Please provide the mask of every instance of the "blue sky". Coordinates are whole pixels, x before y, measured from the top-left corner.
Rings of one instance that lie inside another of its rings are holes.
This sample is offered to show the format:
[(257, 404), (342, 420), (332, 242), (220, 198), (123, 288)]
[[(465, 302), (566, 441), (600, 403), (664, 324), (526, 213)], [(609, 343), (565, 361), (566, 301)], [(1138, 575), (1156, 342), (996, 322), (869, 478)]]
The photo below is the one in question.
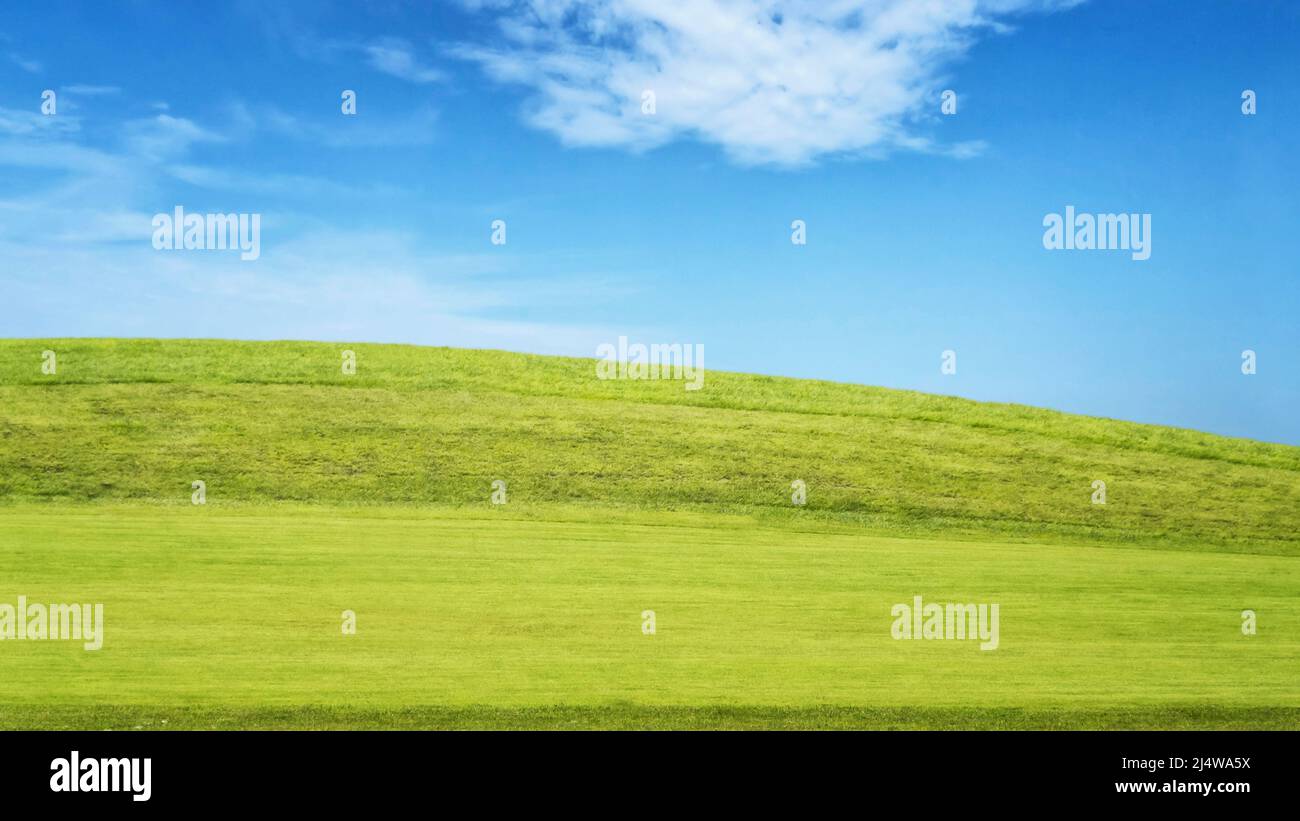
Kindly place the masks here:
[[(622, 334), (636, 341), (704, 344), (707, 367), (909, 388), (1300, 444), (1300, 257), (1297, 253), (1300, 6), (1288, 2), (963, 0), (944, 3), (577, 0), (449, 0), (439, 3), (14, 3), (0, 13), (0, 336), (290, 338), (456, 345), (587, 356)], [(189, 212), (261, 213), (261, 258), (247, 263), (227, 251), (155, 251), (150, 220), (181, 205)], [(1124, 251), (1046, 251), (1041, 221), (1070, 205), (1089, 213), (1150, 213), (1152, 258), (1136, 262)], [(340, 112), (342, 90), (357, 91), (357, 115)], [(1241, 374), (1242, 350), (1257, 351), (1258, 373)], [(957, 374), (940, 374), (942, 351), (957, 351)], [(807, 245), (790, 243), (792, 220), (806, 221)], [(489, 242), (494, 219), (507, 221), (506, 245)], [(957, 113), (940, 113), (942, 90), (957, 92)], [(1257, 92), (1257, 114), (1242, 115), (1242, 90)], [(54, 116), (40, 113), (43, 90), (57, 92)], [(642, 89), (656, 91), (656, 113), (641, 112)]]

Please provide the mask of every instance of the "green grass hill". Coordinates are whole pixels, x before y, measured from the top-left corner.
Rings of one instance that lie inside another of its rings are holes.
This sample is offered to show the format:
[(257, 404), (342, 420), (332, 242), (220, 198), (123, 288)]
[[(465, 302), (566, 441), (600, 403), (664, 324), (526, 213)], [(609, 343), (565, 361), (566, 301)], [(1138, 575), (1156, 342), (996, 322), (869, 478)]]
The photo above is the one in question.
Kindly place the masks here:
[[(593, 360), (393, 345), (185, 340), (0, 339), (0, 728), (566, 727), (1300, 728), (1300, 449), (1183, 430), (848, 384), (709, 371), (702, 391), (686, 391), (681, 381), (600, 381)], [(901, 640), (892, 633), (892, 608), (920, 596), (928, 602), (998, 604), (1001, 639), (989, 652), (969, 640)], [(103, 646), (88, 651), (80, 641), (7, 640), (4, 606), (27, 602), (103, 604)], [(791, 503), (794, 481), (807, 483), (806, 505)], [(506, 483), (506, 504), (491, 503), (496, 480)], [(1106, 483), (1106, 504), (1093, 504), (1093, 482)], [(206, 483), (205, 504), (193, 504), (193, 481)], [(343, 351), (355, 353), (356, 373), (343, 374)]]
[[(213, 505), (458, 505), (487, 503), (493, 479), (506, 480), (510, 501), (649, 510), (709, 510), (779, 518), (793, 522), (843, 522), (892, 533), (961, 534), (1240, 550), (1289, 555), (1300, 553), (1300, 448), (1014, 406), (847, 384), (711, 372), (702, 391), (685, 391), (680, 381), (597, 380), (593, 360), (397, 345), (120, 340), (0, 340), (0, 502), (189, 504), (191, 480), (204, 479)], [(807, 482), (807, 505), (794, 509), (789, 485), (797, 478)], [(43, 350), (56, 351), (57, 374), (41, 374)], [(1107, 483), (1107, 505), (1092, 504), (1092, 481)], [(356, 375), (342, 374), (341, 351), (356, 353)]]

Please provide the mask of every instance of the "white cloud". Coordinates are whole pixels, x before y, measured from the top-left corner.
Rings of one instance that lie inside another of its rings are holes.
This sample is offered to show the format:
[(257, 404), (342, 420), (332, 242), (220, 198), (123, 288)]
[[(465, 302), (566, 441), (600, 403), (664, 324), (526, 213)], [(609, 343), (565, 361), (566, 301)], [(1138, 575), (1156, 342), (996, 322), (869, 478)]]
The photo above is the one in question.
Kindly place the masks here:
[(441, 80), (443, 76), (441, 71), (420, 64), (413, 54), (409, 43), (395, 38), (385, 38), (362, 47), (371, 66), (385, 73), (416, 83), (429, 83)]
[[(9, 261), (0, 281), (8, 298), (0, 303), (0, 324), (10, 336), (123, 336), (349, 340), (498, 348), (591, 357), (596, 345), (617, 335), (615, 329), (594, 325), (542, 322), (498, 316), (522, 306), (532, 307), (592, 288), (587, 279), (558, 283), (516, 278), (502, 271), (498, 255), (445, 256), (420, 251), (417, 238), (397, 233), (331, 230), (276, 243), (257, 263), (241, 263), (236, 255), (159, 252), (149, 247), (149, 217), (122, 213), (105, 222), (105, 236), (78, 236), (76, 241), (34, 247), (29, 237), (12, 237), (0, 229), (0, 257)], [(136, 230), (136, 242), (121, 242), (108, 223), (121, 221), (122, 230)]]
[(336, 117), (326, 121), (308, 120), (271, 105), (258, 107), (255, 113), (256, 126), (276, 135), (313, 142), (336, 148), (366, 148), (412, 146), (428, 144), (434, 140), (438, 118), (438, 112), (429, 106), (411, 108), (398, 116), (378, 118), (374, 116), (351, 118)]
[(28, 59), (16, 54), (9, 54), (11, 61), (23, 70), (29, 73), (41, 73), (43, 70), (43, 64), (37, 61)]
[(191, 120), (164, 114), (159, 114), (152, 117), (131, 121), (125, 127), (125, 142), (132, 153), (155, 160), (161, 160), (185, 155), (193, 144), (205, 142), (225, 142), (227, 137), (199, 126)]
[(61, 89), (67, 93), (86, 96), (100, 96), (115, 95), (121, 93), (121, 88), (116, 86), (85, 84), (75, 84), (66, 86)]
[(22, 185), (0, 186), (0, 326), (8, 336), (126, 336), (345, 339), (503, 348), (590, 356), (597, 343), (615, 335), (610, 328), (527, 319), (540, 307), (570, 309), (579, 300), (601, 300), (608, 286), (581, 271), (540, 277), (533, 269), (540, 261), (495, 249), (478, 253), (442, 254), (418, 232), (375, 229), (281, 206), (262, 215), (262, 257), (255, 263), (241, 262), (237, 253), (157, 251), (152, 248), (152, 214), (189, 201), (177, 181), (223, 195), (218, 200), (239, 203), (247, 195), (291, 196), (301, 200), (345, 199), (362, 205), (410, 195), (400, 187), (375, 184), (358, 187), (326, 177), (203, 165), (191, 156), (201, 144), (232, 142), (242, 132), (261, 128), (256, 111), (239, 118), (236, 103), (226, 113), (223, 132), (184, 118), (164, 115), (121, 121), (103, 149), (83, 144), (89, 139), (75, 116), (44, 117), (34, 112), (0, 108), (0, 169), (23, 168)]
[(401, 189), (379, 183), (361, 184), (350, 184), (326, 177), (294, 174), (250, 172), (230, 167), (220, 167), (188, 163), (172, 163), (162, 171), (174, 179), (210, 191), (249, 194), (289, 196), (300, 198), (326, 197), (397, 196)]
[[(827, 155), (898, 149), (941, 151), (964, 157), (978, 150), (977, 142), (945, 148), (914, 132), (936, 102), (944, 69), (967, 51), (979, 33), (1007, 30), (1003, 18), (1013, 14), (1070, 7), (1082, 0), (605, 0), (462, 0), (468, 6), (500, 15), (501, 45), (461, 44), (452, 53), (479, 62), (494, 79), (530, 87), (534, 93), (525, 113), (530, 125), (555, 133), (565, 144), (647, 149), (685, 136), (718, 145), (742, 164), (801, 165)], [(656, 113), (648, 116), (641, 111), (643, 90), (655, 91)]]
[(45, 137), (60, 137), (80, 129), (80, 121), (77, 117), (53, 116), (45, 116), (34, 110), (13, 109), (0, 107), (0, 136), (16, 136), (36, 138)]

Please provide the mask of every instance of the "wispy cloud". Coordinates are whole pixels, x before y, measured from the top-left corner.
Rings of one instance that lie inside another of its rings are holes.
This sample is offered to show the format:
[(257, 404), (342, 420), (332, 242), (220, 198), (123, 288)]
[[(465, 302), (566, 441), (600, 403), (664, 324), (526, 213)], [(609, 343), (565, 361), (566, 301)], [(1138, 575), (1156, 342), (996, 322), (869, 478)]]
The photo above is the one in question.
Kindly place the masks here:
[(201, 127), (190, 119), (163, 114), (128, 122), (125, 129), (125, 142), (133, 153), (156, 160), (171, 158), (185, 154), (193, 144), (204, 142), (224, 142), (227, 138), (218, 132)]
[[(38, 246), (0, 231), (0, 255), (10, 262), (0, 281), (11, 298), (0, 304), (0, 321), (8, 334), (27, 336), (77, 335), (349, 340), (502, 348), (589, 357), (597, 344), (616, 335), (611, 327), (520, 319), (504, 316), (516, 308), (545, 303), (566, 290), (564, 282), (525, 280), (501, 272), (502, 264), (495, 255), (443, 256), (420, 250), (416, 237), (394, 232), (335, 229), (277, 242), (275, 250), (253, 266), (220, 254), (158, 252), (148, 247), (148, 216), (123, 212), (103, 221), (102, 235)], [(116, 228), (136, 235), (136, 242), (121, 242)], [(571, 284), (589, 294), (592, 282), (585, 279)]]
[(247, 108), (243, 110), (255, 127), (276, 135), (337, 148), (368, 148), (425, 145), (435, 140), (438, 113), (430, 106), (417, 106), (397, 118), (378, 118), (371, 116), (352, 118), (339, 117), (331, 122), (309, 119), (283, 110), (273, 105), (264, 105), (253, 109)]
[(403, 80), (419, 84), (428, 84), (446, 80), (446, 74), (441, 70), (421, 60), (411, 42), (400, 37), (390, 36), (367, 39), (322, 36), (309, 20), (297, 18), (295, 12), (287, 7), (278, 7), (274, 12), (259, 5), (255, 8), (259, 23), (264, 33), (278, 42), (286, 43), (297, 56), (303, 59), (331, 63), (354, 61), (360, 56), (370, 68)]
[[(167, 114), (98, 123), (91, 136), (75, 115), (48, 116), (0, 107), (0, 167), (27, 170), (22, 187), (0, 185), (0, 284), (0, 326), (10, 335), (204, 336), (258, 338), (357, 339), (487, 347), (586, 355), (613, 332), (607, 328), (526, 320), (518, 317), (542, 305), (565, 306), (578, 296), (589, 299), (603, 286), (586, 275), (536, 277), (532, 260), (502, 252), (446, 254), (430, 248), (419, 234), (334, 222), (311, 209), (318, 200), (387, 201), (410, 193), (378, 182), (363, 184), (289, 172), (259, 173), (244, 168), (204, 164), (196, 158), (205, 144), (230, 145), (249, 138), (276, 139), (304, 125), (287, 114), (273, 127), (266, 111), (237, 103), (222, 112), (219, 125)], [(152, 213), (188, 201), (186, 185), (219, 195), (218, 202), (241, 202), (250, 197), (284, 203), (261, 221), (266, 251), (256, 264), (222, 253), (154, 251)]]
[(43, 64), (39, 61), (28, 59), (16, 53), (10, 53), (9, 57), (11, 61), (24, 71), (35, 74), (43, 72)]
[(51, 117), (42, 115), (34, 110), (21, 110), (0, 107), (0, 135), (17, 136), (32, 138), (42, 137), (51, 138), (77, 131), (80, 127), (80, 120), (74, 116)]
[[(909, 0), (809, 0), (780, 3), (769, 0), (696, 0), (690, 3), (631, 0), (462, 0), (467, 6), (498, 15), (502, 44), (461, 43), (452, 53), (480, 64), (495, 80), (530, 87), (535, 94), (526, 110), (527, 122), (574, 146), (618, 146), (640, 151), (685, 137), (719, 145), (741, 164), (802, 165), (827, 155), (912, 149), (968, 156), (979, 148), (975, 143), (948, 149), (914, 133), (946, 67), (968, 50), (980, 33), (1007, 30), (1002, 18), (1015, 14), (1066, 8), (1082, 0), (962, 0), (944, 3)], [(641, 110), (645, 90), (655, 93), (655, 114)]]
[(410, 43), (396, 38), (384, 38), (361, 47), (367, 56), (369, 64), (377, 70), (408, 81), (421, 84), (437, 82), (443, 79), (444, 74), (437, 69), (421, 64), (414, 54)]
[(178, 163), (167, 166), (166, 173), (176, 180), (210, 191), (282, 196), (292, 196), (297, 198), (326, 197), (395, 196), (401, 193), (392, 186), (376, 183), (359, 185), (340, 182), (336, 180), (308, 175), (277, 173), (257, 173), (228, 168), (188, 163)]
[(117, 86), (105, 85), (81, 84), (71, 84), (73, 85), (63, 86), (61, 90), (67, 93), (85, 96), (101, 96), (116, 95), (121, 93), (121, 88)]

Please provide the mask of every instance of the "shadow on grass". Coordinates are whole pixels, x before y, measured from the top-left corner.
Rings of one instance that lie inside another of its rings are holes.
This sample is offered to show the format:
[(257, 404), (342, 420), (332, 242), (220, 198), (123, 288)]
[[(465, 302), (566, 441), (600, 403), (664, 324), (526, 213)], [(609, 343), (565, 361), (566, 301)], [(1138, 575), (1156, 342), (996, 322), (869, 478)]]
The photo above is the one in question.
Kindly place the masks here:
[(1300, 730), (1300, 707), (1161, 706), (1084, 709), (845, 707), (695, 707), (616, 704), (599, 706), (469, 707), (417, 706), (390, 710), (359, 707), (315, 706), (272, 708), (151, 707), (126, 705), (35, 707), (24, 705), (0, 705), (0, 730), (965, 730)]

